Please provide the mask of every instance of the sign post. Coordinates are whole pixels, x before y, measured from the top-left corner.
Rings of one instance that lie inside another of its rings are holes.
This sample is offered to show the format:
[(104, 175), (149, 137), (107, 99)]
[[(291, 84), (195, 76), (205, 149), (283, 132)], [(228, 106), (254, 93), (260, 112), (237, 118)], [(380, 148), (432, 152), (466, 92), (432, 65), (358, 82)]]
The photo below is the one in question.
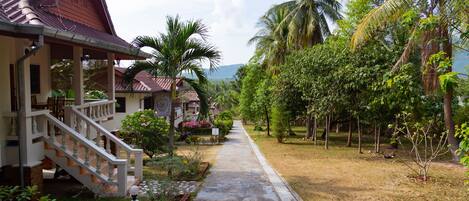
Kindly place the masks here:
[(212, 135), (215, 139), (216, 137), (217, 143), (218, 145), (219, 143), (219, 128), (212, 128)]

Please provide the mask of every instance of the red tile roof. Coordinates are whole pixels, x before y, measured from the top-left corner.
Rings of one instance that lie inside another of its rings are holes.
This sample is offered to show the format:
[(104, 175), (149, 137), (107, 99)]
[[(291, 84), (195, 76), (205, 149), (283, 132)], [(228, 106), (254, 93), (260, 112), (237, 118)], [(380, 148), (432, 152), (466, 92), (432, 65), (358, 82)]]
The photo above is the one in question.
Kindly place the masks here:
[(37, 2), (31, 1), (25, 1), (26, 3), (22, 4), (20, 0), (0, 0), (0, 20), (23, 24), (36, 24), (51, 27), (60, 30), (67, 31), (86, 36), (124, 47), (132, 47), (131, 45), (121, 38), (116, 35), (113, 28), (112, 22), (108, 16), (109, 15), (105, 1), (101, 0), (101, 4), (105, 13), (108, 18), (109, 24), (112, 33), (108, 33), (96, 30), (86, 25), (63, 18), (47, 11), (47, 9), (40, 6)]
[(200, 100), (197, 93), (194, 91), (186, 91), (182, 96), (184, 100), (184, 102), (199, 102)]
[[(122, 81), (123, 75), (127, 69), (125, 68), (116, 67), (116, 91), (126, 92), (135, 91), (138, 89), (141, 91), (150, 92), (171, 91), (171, 79), (167, 77), (155, 77), (147, 72), (143, 71), (137, 74), (134, 79), (133, 90), (129, 87)], [(182, 80), (178, 78), (177, 80), (177, 84), (179, 87), (182, 83)]]

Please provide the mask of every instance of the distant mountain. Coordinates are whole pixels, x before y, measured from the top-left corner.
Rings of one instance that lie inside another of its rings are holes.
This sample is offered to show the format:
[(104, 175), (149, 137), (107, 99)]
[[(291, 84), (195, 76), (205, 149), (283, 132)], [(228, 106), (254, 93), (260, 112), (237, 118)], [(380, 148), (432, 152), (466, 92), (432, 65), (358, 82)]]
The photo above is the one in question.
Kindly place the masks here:
[[(244, 65), (245, 64), (235, 64), (231, 65), (219, 66), (216, 71), (211, 72), (207, 69), (206, 68), (205, 72), (207, 75), (209, 80), (229, 80), (233, 79), (237, 71), (240, 67)], [(193, 78), (194, 76), (189, 74), (185, 74), (185, 76)]]

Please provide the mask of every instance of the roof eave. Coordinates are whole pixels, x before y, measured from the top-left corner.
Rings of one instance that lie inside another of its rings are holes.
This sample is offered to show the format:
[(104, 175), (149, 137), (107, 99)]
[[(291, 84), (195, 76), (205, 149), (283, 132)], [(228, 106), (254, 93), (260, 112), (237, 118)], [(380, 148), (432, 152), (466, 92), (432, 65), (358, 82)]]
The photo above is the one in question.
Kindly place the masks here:
[(39, 25), (21, 24), (3, 21), (0, 20), (0, 32), (6, 32), (15, 34), (34, 35), (43, 35), (43, 36), (68, 42), (88, 46), (94, 48), (106, 50), (111, 52), (118, 53), (130, 56), (133, 59), (141, 59), (141, 60), (152, 57), (151, 55), (135, 47), (125, 47), (111, 43), (107, 42), (91, 37), (77, 34), (67, 31), (65, 31), (53, 28), (47, 26)]

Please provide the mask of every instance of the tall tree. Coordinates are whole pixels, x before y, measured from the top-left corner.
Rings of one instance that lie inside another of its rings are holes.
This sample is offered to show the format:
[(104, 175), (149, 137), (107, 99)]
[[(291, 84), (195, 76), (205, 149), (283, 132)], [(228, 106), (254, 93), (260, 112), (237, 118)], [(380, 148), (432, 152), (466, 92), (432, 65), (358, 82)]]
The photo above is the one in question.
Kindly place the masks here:
[[(421, 65), (423, 70), (423, 85), (427, 92), (432, 93), (438, 89), (439, 83), (439, 79), (450, 77), (452, 70), (450, 62), (444, 65), (440, 62), (431, 62), (432, 58), (440, 52), (444, 52), (444, 57), (448, 58), (452, 58), (452, 35), (467, 28), (467, 17), (461, 21), (458, 16), (467, 16), (467, 4), (454, 4), (461, 1), (439, 0), (423, 1), (417, 0), (387, 0), (381, 5), (373, 9), (366, 15), (358, 26), (352, 38), (352, 47), (356, 49), (360, 45), (382, 31), (386, 26), (403, 18), (404, 23), (411, 27), (412, 33), (400, 58), (394, 66), (393, 71), (399, 70), (402, 65), (407, 63), (415, 49), (420, 50)], [(456, 151), (458, 147), (458, 143), (454, 135), (455, 133), (452, 111), (452, 107), (453, 89), (449, 87), (443, 89), (444, 93), (444, 116), (446, 129), (449, 131), (448, 140), (451, 145), (450, 148), (455, 160), (459, 160)], [(467, 32), (463, 33), (459, 33), (464, 41), (467, 37)], [(450, 59), (441, 59), (446, 61)]]
[(254, 37), (249, 40), (248, 44), (256, 44), (256, 54), (262, 58), (265, 63), (271, 67), (283, 63), (286, 56), (288, 52), (287, 42), (288, 36), (288, 28), (284, 22), (288, 14), (288, 10), (285, 8), (278, 8), (267, 13), (259, 19), (258, 25), (260, 29)]
[(291, 0), (275, 6), (268, 12), (274, 12), (280, 9), (284, 9), (288, 10), (288, 14), (282, 22), (280, 27), (276, 31), (281, 33), (283, 26), (287, 26), (288, 30), (288, 44), (295, 49), (301, 49), (305, 47), (310, 47), (315, 44), (323, 42), (325, 38), (331, 33), (326, 19), (328, 18), (334, 22), (342, 18), (340, 13), (341, 5), (338, 0)]
[[(208, 33), (207, 27), (200, 21), (188, 21), (184, 22), (180, 20), (179, 16), (175, 17), (167, 17), (167, 33), (160, 33), (157, 37), (149, 36), (140, 36), (135, 39), (133, 44), (140, 48), (146, 47), (151, 49), (152, 58), (142, 62), (136, 62), (126, 71), (125, 78), (129, 83), (140, 71), (146, 71), (155, 76), (164, 76), (168, 77), (172, 80), (171, 87), (171, 106), (169, 138), (169, 154), (173, 155), (174, 146), (175, 120), (175, 108), (177, 95), (176, 88), (177, 78), (184, 79), (197, 93), (201, 102), (201, 114), (208, 114), (208, 103), (204, 85), (207, 85), (207, 78), (201, 66), (203, 62), (209, 62), (210, 71), (216, 69), (221, 58), (221, 52), (207, 41)], [(197, 80), (182, 77), (182, 72), (190, 72), (196, 76)]]

